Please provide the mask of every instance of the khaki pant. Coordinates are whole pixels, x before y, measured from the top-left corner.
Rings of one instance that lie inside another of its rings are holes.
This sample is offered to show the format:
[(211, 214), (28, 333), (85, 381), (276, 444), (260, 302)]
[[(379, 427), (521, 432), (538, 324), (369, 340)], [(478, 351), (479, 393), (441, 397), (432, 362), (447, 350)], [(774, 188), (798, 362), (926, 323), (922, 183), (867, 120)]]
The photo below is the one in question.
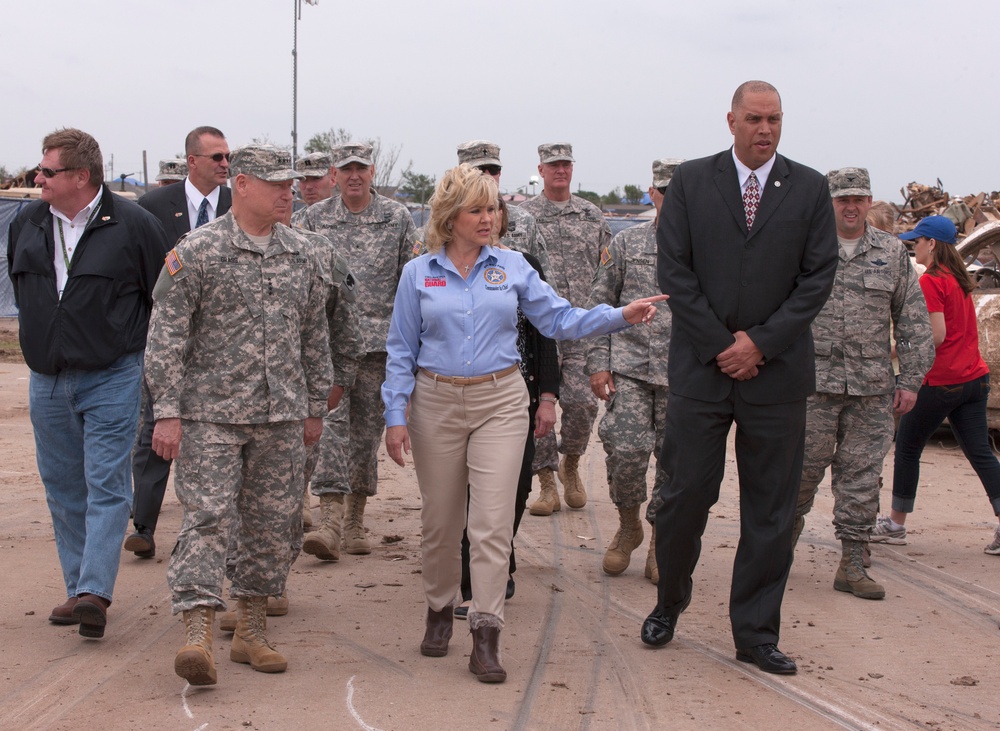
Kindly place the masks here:
[(429, 608), (437, 612), (453, 602), (459, 590), (461, 578), (461, 541), (467, 513), (473, 600), (469, 611), (495, 615), (502, 620), (513, 528), (514, 500), (528, 426), (528, 395), (523, 379), (517, 371), (496, 381), (462, 387), (435, 381), (418, 372), (407, 423), (422, 502), (422, 578)]

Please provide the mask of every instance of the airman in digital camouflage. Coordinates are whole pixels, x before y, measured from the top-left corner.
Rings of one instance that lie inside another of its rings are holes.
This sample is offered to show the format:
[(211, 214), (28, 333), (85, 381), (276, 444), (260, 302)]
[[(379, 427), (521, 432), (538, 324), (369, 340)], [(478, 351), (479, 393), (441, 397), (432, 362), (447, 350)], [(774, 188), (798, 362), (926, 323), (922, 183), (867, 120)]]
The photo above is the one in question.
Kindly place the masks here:
[[(321, 498), (322, 529), (307, 537), (302, 551), (327, 560), (338, 560), (341, 547), (349, 554), (369, 554), (372, 547), (365, 534), (364, 517), (367, 499), (377, 493), (377, 455), (384, 426), (381, 385), (385, 377), (385, 345), (397, 285), (404, 264), (413, 256), (416, 240), (414, 223), (406, 207), (377, 193), (372, 187), (375, 172), (371, 144), (353, 143), (337, 146), (331, 151), (339, 195), (307, 208), (296, 223), (327, 238), (348, 263), (356, 281), (356, 298), (365, 354), (359, 365), (354, 385), (346, 389), (339, 407), (326, 421), (311, 490)], [(341, 545), (335, 543), (342, 534)]]
[[(609, 493), (620, 515), (619, 527), (604, 556), (603, 569), (608, 575), (620, 575), (629, 566), (631, 553), (642, 544), (643, 532), (639, 512), (647, 497), (647, 473), (651, 452), (660, 458), (668, 393), (667, 362), (671, 324), (670, 309), (661, 302), (658, 315), (649, 327), (629, 330), (589, 340), (587, 366), (592, 393), (607, 404), (598, 429), (605, 452)], [(656, 265), (656, 227), (665, 192), (673, 172), (682, 160), (660, 159), (652, 163), (653, 179), (649, 194), (657, 212), (656, 219), (621, 231), (601, 253), (600, 263), (594, 278), (588, 308), (602, 303), (620, 307), (657, 290)], [(658, 578), (655, 556), (655, 537), (651, 537), (644, 574), (656, 584)], [(654, 494), (661, 483), (661, 470), (657, 467)]]
[[(840, 256), (833, 292), (812, 325), (815, 354), (817, 392), (808, 398), (804, 461), (793, 540), (797, 542), (827, 466), (832, 466), (835, 535), (842, 543), (842, 556), (833, 588), (866, 599), (884, 599), (885, 588), (869, 575), (863, 563), (877, 515), (880, 476), (893, 431), (892, 410), (901, 415), (912, 408), (921, 383), (934, 358), (934, 344), (925, 301), (905, 246), (896, 238), (865, 223), (872, 201), (868, 171), (862, 168), (833, 169), (828, 175), (840, 245)], [(891, 362), (890, 324), (894, 326), (900, 372), (896, 380)]]
[[(522, 204), (522, 208), (534, 216), (538, 227), (544, 237), (549, 264), (546, 273), (549, 282), (558, 293), (577, 307), (585, 307), (590, 296), (591, 286), (602, 253), (611, 241), (610, 229), (600, 210), (591, 203), (571, 193), (574, 157), (569, 143), (547, 143), (539, 146), (539, 173), (544, 182), (542, 194)], [(553, 431), (538, 441), (534, 468), (539, 477), (541, 495), (530, 507), (531, 515), (549, 515), (561, 507), (554, 477), (557, 470), (564, 489), (564, 498), (570, 508), (583, 508), (588, 497), (578, 472), (579, 459), (585, 453), (598, 409), (586, 371), (587, 343), (579, 341), (561, 341), (559, 347), (561, 376), (560, 397), (562, 408), (560, 440), (557, 450)], [(559, 462), (558, 451), (565, 455)]]
[(292, 547), (300, 522), (305, 446), (318, 440), (333, 378), (325, 308), (329, 284), (311, 242), (282, 223), (292, 203), (291, 181), (296, 178), (288, 153), (268, 145), (251, 145), (233, 152), (230, 163), (232, 211), (183, 237), (169, 254), (154, 293), (154, 308), (146, 354), (147, 371), (155, 418), (153, 449), (165, 459), (176, 459), (175, 489), (185, 513), (168, 571), (174, 613), (184, 613), (187, 642), (175, 658), (175, 672), (193, 685), (215, 684), (216, 672), (212, 650), (212, 625), (216, 609), (225, 608), (222, 586), (230, 525), (236, 520), (236, 564), (232, 579), (232, 596), (238, 599), (238, 622), (229, 657), (263, 672), (282, 672), (288, 663), (265, 636), (266, 597), (282, 595), (292, 558)]
[(160, 160), (158, 165), (159, 171), (155, 179), (160, 188), (161, 187), (182, 181), (188, 176), (188, 166), (186, 160), (180, 158)]

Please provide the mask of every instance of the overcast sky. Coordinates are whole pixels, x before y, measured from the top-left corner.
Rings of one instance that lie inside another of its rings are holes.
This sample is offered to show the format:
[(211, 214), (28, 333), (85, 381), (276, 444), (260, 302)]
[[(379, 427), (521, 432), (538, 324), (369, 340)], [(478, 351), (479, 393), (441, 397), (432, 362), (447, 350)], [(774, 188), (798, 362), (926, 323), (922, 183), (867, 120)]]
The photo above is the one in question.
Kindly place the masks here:
[[(779, 152), (822, 171), (851, 164), (870, 168), (875, 196), (901, 202), (899, 189), (909, 181), (932, 183), (939, 177), (953, 196), (999, 189), (997, 137), (1000, 114), (1000, 2), (961, 0), (872, 0), (853, 3), (780, 0), (603, 0), (478, 2), (474, 0), (319, 0), (318, 6), (303, 5), (298, 30), (298, 149), (315, 133), (343, 126), (357, 138), (380, 137), (384, 145), (401, 147), (400, 168), (412, 160), (414, 171), (436, 175), (455, 164), (455, 146), (468, 139), (485, 138), (499, 143), (504, 167), (501, 187), (513, 192), (536, 173), (539, 142), (571, 141), (576, 159), (573, 185), (601, 193), (626, 184), (649, 185), (651, 160), (658, 157), (700, 157), (731, 145), (725, 118), (733, 90), (746, 79), (771, 81), (782, 94), (785, 119)], [(115, 174), (139, 172), (145, 149), (153, 178), (158, 160), (183, 152), (183, 136), (196, 125), (211, 124), (224, 130), (232, 148), (260, 137), (280, 145), (291, 145), (293, 0), (4, 0), (0, 26), (2, 125), (0, 163), (12, 170), (40, 161), (40, 139), (55, 128), (74, 125), (95, 135)]]

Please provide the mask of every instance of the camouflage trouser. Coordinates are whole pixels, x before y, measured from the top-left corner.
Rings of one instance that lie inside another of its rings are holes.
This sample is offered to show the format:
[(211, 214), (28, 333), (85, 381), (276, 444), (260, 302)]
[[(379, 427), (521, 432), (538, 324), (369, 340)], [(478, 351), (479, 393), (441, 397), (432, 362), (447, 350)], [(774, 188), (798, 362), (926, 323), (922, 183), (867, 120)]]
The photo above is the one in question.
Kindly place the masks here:
[(558, 344), (560, 364), (560, 387), (559, 397), (561, 412), (560, 440), (557, 451), (554, 431), (550, 431), (546, 436), (536, 440), (536, 455), (531, 468), (536, 472), (542, 468), (558, 469), (558, 454), (584, 455), (598, 410), (598, 401), (591, 391), (589, 377), (586, 371), (586, 348), (578, 341), (562, 341)]
[(369, 497), (376, 494), (378, 481), (377, 456), (384, 428), (384, 407), (381, 397), (381, 387), (385, 378), (386, 352), (369, 352), (360, 363), (354, 385), (345, 391), (339, 407), (324, 421), (324, 428), (319, 447), (319, 457), (312, 479), (311, 491), (316, 495), (327, 493), (353, 493)]
[(877, 517), (879, 493), (879, 480), (893, 431), (892, 395), (855, 396), (818, 393), (808, 397), (803, 470), (796, 510), (796, 521), (809, 512), (827, 467), (832, 465), (831, 483), (835, 502), (833, 526), (838, 539), (867, 541)]
[(641, 505), (647, 499), (647, 474), (650, 455), (654, 454), (658, 464), (664, 431), (668, 390), (666, 386), (658, 386), (617, 373), (613, 373), (615, 391), (599, 424), (598, 433), (606, 453), (607, 477), (611, 501), (619, 508)]
[(184, 511), (182, 526), (168, 567), (168, 582), (172, 592), (172, 609), (175, 614), (201, 605), (225, 610), (222, 587), (230, 530), (236, 533), (235, 564), (232, 575), (232, 597), (282, 595), (292, 558), (292, 546), (301, 530), (304, 458), (302, 421), (252, 425), (227, 425), (183, 420), (181, 450), (175, 462), (175, 491)]

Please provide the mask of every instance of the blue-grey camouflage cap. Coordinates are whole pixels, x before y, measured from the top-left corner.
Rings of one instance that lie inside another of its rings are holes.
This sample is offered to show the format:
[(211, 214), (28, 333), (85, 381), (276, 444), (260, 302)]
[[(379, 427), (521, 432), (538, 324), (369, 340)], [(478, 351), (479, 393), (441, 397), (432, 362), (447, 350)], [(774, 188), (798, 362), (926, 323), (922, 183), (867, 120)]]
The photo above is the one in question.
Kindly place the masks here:
[(543, 164), (564, 161), (575, 162), (572, 151), (572, 145), (568, 143), (548, 143), (539, 145), (538, 150), (540, 161)]
[(349, 143), (333, 147), (331, 151), (334, 167), (340, 168), (354, 162), (367, 166), (373, 165), (373, 145), (365, 143)]
[(295, 166), (295, 170), (303, 176), (317, 178), (322, 177), (330, 173), (332, 164), (332, 158), (329, 153), (321, 152), (315, 152), (297, 159)]
[(828, 174), (829, 187), (832, 197), (861, 196), (872, 197), (869, 174), (866, 168), (854, 167), (846, 167), (839, 169), (831, 170)]
[(500, 152), (499, 146), (494, 143), (483, 140), (474, 140), (458, 145), (457, 150), (459, 164), (466, 163), (474, 167), (489, 165), (502, 166), (499, 156)]
[(672, 177), (674, 170), (685, 160), (674, 158), (665, 158), (652, 161), (652, 167), (653, 180), (652, 185), (655, 188), (660, 188), (668, 185)]
[(231, 153), (229, 172), (231, 179), (240, 174), (254, 177), (269, 182), (281, 182), (304, 177), (293, 169), (290, 152), (271, 145), (249, 145), (238, 148)]
[(184, 180), (188, 173), (188, 166), (185, 159), (178, 158), (159, 160), (159, 173), (155, 179), (156, 181), (169, 180), (179, 181)]

